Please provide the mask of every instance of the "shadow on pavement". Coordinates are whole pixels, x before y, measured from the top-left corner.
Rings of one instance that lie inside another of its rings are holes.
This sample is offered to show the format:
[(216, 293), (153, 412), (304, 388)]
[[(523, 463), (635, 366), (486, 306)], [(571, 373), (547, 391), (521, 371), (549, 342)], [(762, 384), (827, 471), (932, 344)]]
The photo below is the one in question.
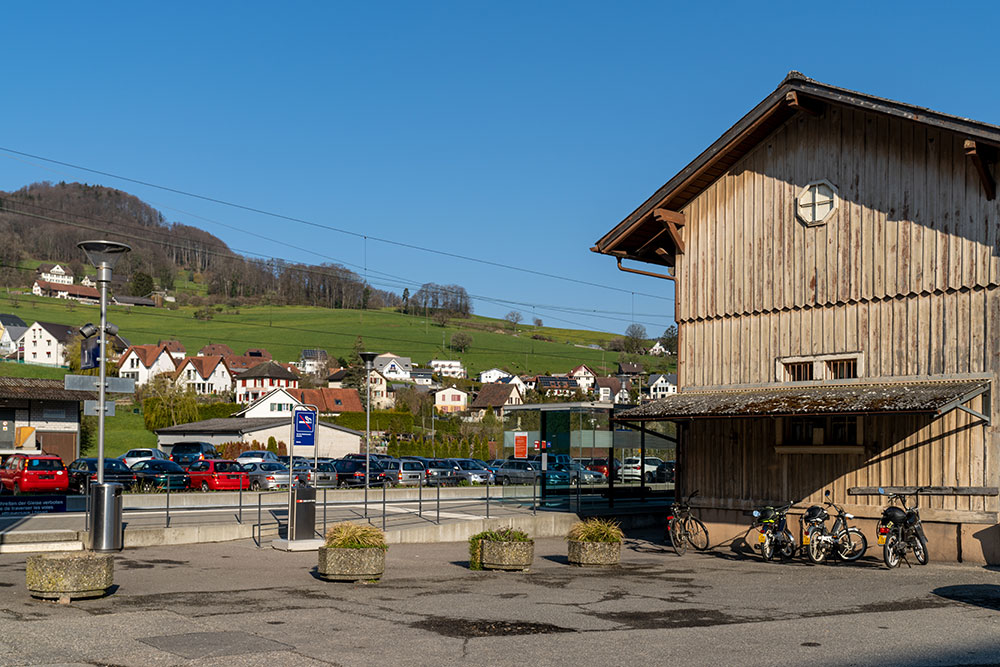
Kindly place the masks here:
[(932, 592), (937, 596), (971, 605), (982, 607), (996, 611), (1000, 611), (1000, 585), (992, 584), (970, 584), (968, 585), (955, 585), (936, 588)]

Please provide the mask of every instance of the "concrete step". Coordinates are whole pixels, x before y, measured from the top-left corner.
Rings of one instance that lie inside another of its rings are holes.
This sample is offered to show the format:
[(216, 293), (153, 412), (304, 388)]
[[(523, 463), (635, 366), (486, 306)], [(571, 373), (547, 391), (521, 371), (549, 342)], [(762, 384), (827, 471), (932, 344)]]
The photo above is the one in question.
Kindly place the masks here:
[(67, 530), (24, 530), (16, 532), (0, 533), (0, 553), (29, 553), (59, 551), (78, 551), (83, 549), (83, 544), (77, 531)]

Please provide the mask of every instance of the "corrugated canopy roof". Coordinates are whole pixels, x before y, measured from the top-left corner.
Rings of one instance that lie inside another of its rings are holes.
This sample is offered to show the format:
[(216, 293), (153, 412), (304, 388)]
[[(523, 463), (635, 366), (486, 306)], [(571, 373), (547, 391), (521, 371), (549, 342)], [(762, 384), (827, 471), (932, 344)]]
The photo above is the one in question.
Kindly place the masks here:
[(749, 417), (842, 414), (917, 413), (943, 414), (989, 390), (989, 381), (984, 379), (967, 380), (881, 383), (855, 383), (797, 386), (788, 386), (718, 391), (684, 391), (616, 414), (615, 419), (621, 421), (685, 420), (694, 418)]

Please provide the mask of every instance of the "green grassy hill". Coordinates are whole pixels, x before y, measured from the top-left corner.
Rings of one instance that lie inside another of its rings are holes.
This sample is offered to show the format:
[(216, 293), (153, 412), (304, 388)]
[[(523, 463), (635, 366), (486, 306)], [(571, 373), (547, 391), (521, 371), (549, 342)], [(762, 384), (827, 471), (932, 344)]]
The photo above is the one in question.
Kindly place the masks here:
[[(432, 358), (461, 359), (471, 375), (495, 366), (519, 373), (563, 373), (584, 362), (599, 373), (614, 372), (618, 354), (576, 346), (605, 342), (616, 335), (608, 333), (520, 325), (515, 336), (505, 321), (476, 316), (464, 320), (456, 318), (443, 327), (421, 317), (390, 311), (335, 310), (302, 306), (257, 306), (215, 312), (208, 322), (193, 318), (194, 308), (165, 309), (109, 307), (109, 320), (120, 327), (121, 334), (134, 343), (154, 343), (160, 339), (180, 339), (191, 355), (208, 343), (226, 343), (239, 354), (251, 347), (265, 347), (280, 361), (297, 361), (302, 348), (324, 348), (334, 357), (347, 357), (360, 334), (367, 349), (412, 357), (415, 363), (424, 365)], [(0, 300), (0, 312), (14, 313), (29, 323), (38, 320), (77, 325), (99, 320), (99, 308), (68, 301), (19, 295), (13, 303), (6, 299)], [(469, 349), (460, 354), (447, 346), (453, 334), (463, 330), (474, 339)], [(1, 364), (0, 374), (12, 374), (5, 371), (15, 364)], [(532, 335), (542, 336), (552, 341), (532, 339)]]

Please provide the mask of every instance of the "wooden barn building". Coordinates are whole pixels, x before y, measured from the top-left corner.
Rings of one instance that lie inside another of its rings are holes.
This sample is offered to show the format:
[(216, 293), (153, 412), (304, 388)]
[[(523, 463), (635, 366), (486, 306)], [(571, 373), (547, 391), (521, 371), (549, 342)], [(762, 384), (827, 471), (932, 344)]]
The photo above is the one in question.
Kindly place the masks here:
[(678, 393), (624, 413), (625, 422), (674, 421), (678, 426), (678, 487), (699, 492), (703, 515), (714, 524), (713, 542), (743, 534), (748, 521), (743, 512), (761, 504), (794, 501), (799, 509), (822, 500), (825, 489), (859, 519), (871, 545), (876, 545), (874, 523), (885, 503), (877, 487), (930, 487), (919, 500), (933, 558), (1000, 563), (998, 435), (995, 385), (1000, 367), (1000, 205), (995, 195), (1000, 127), (823, 84), (793, 72), (766, 98), (591, 248), (617, 258), (619, 268), (674, 281), (678, 330)]

